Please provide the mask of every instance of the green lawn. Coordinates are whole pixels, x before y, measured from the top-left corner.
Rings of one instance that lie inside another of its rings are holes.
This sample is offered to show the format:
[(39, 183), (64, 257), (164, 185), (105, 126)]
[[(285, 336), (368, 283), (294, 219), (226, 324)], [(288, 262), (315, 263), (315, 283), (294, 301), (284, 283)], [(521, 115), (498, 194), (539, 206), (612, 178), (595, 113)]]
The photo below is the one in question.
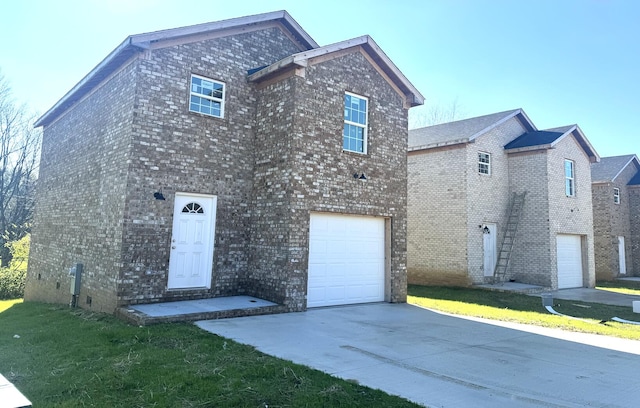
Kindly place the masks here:
[(408, 292), (408, 302), (431, 309), (454, 314), (535, 325), (572, 331), (605, 335), (636, 340), (640, 340), (640, 326), (626, 324), (609, 321), (612, 317), (618, 317), (629, 320), (640, 321), (640, 315), (632, 312), (632, 307), (623, 307), (556, 299), (554, 301), (554, 308), (557, 312), (586, 320), (582, 321), (549, 314), (542, 305), (541, 297), (510, 293), (488, 291), (479, 289), (444, 287), (430, 287), (410, 285)]
[(603, 281), (598, 283), (596, 287), (597, 289), (606, 290), (619, 293), (634, 295), (640, 296), (640, 282), (632, 281)]
[(0, 313), (6, 310), (15, 304), (22, 303), (22, 299), (14, 299), (12, 300), (0, 300)]
[(340, 380), (315, 370), (265, 355), (252, 348), (206, 332), (191, 324), (169, 324), (141, 327), (127, 325), (111, 316), (51, 305), (2, 301), (0, 305), (0, 372), (31, 400), (35, 407), (316, 407), (417, 407), (407, 401), (351, 382)]

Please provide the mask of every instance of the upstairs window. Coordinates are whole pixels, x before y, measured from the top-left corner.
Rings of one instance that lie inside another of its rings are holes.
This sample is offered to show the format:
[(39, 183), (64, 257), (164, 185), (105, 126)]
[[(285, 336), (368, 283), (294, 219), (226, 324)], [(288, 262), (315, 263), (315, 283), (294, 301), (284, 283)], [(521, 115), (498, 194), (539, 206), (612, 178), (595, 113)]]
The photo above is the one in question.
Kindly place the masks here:
[(345, 93), (344, 104), (344, 117), (343, 140), (343, 150), (366, 154), (367, 146), (368, 107), (368, 99), (364, 97), (349, 93)]
[(620, 192), (619, 188), (614, 188), (613, 191), (613, 195), (614, 203), (616, 204), (620, 204)]
[(565, 172), (565, 192), (567, 197), (575, 197), (575, 163), (571, 160), (565, 160), (564, 166)]
[(224, 110), (225, 84), (217, 81), (196, 75), (191, 76), (190, 96), (189, 111), (196, 112), (215, 117), (222, 118), (224, 114)]
[(491, 156), (489, 153), (479, 152), (478, 155), (478, 172), (481, 174), (491, 175)]

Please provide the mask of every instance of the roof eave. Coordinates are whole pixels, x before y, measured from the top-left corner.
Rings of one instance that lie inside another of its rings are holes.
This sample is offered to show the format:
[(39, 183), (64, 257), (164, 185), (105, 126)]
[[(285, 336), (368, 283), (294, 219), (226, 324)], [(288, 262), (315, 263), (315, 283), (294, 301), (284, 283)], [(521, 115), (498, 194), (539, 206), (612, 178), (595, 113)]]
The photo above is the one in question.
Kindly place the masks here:
[(293, 19), (289, 13), (284, 10), (229, 19), (220, 21), (204, 23), (185, 27), (174, 28), (147, 33), (139, 34), (132, 36), (134, 43), (143, 45), (168, 39), (173, 39), (207, 32), (224, 30), (241, 26), (247, 26), (272, 21), (278, 21), (284, 25), (294, 36), (299, 42), (307, 48), (317, 48), (319, 46), (303, 28)]
[(538, 145), (528, 146), (517, 148), (513, 148), (509, 149), (505, 148), (505, 151), (509, 154), (516, 153), (533, 151), (540, 150), (545, 150), (553, 148), (552, 144), (542, 144)]
[(412, 152), (416, 151), (433, 149), (436, 148), (453, 146), (471, 143), (470, 139), (459, 139), (455, 140), (448, 141), (422, 145), (412, 146), (408, 148), (408, 152)]
[(34, 127), (44, 126), (52, 122), (57, 116), (91, 91), (96, 84), (101, 81), (109, 75), (119, 66), (133, 55), (141, 50), (141, 48), (132, 44), (132, 36), (129, 36), (82, 79), (34, 123)]

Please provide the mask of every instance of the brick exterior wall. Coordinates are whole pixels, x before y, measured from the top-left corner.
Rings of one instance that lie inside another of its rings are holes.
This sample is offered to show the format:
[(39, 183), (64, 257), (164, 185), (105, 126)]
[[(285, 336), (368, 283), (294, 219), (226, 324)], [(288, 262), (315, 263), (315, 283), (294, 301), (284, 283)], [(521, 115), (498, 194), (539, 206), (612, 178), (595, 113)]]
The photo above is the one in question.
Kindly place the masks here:
[[(409, 169), (408, 190), (408, 278), (410, 283), (434, 285), (462, 285), (479, 284), (485, 281), (483, 267), (484, 255), (482, 225), (489, 222), (496, 222), (498, 232), (497, 244), (501, 242), (509, 199), (508, 186), (509, 181), (508, 158), (502, 146), (526, 131), (515, 117), (476, 139), (474, 143), (410, 152), (408, 156)], [(491, 153), (491, 175), (478, 173), (478, 152)]]
[[(116, 308), (116, 288), (123, 262), (122, 252), (123, 238), (122, 226), (125, 210), (126, 185), (131, 137), (131, 129), (134, 118), (136, 64), (132, 62), (64, 116), (46, 128), (43, 136), (39, 178), (35, 205), (25, 299), (68, 304), (71, 300), (69, 270), (77, 261), (85, 264), (79, 300), (81, 306), (111, 312)], [(87, 296), (91, 297), (91, 305), (87, 304)]]
[[(635, 166), (627, 166), (614, 182), (592, 184), (593, 197), (594, 236), (596, 279), (601, 280), (612, 280), (620, 275), (619, 248), (618, 237), (624, 237), (625, 247), (626, 275), (633, 274), (633, 253), (630, 221), (631, 217), (630, 206), (630, 195), (627, 184), (636, 173)], [(620, 204), (615, 204), (613, 196), (614, 188), (618, 188), (620, 192)]]
[[(526, 192), (522, 211), (507, 273), (507, 278), (526, 283), (548, 287), (552, 286), (552, 275), (555, 270), (555, 266), (551, 265), (550, 254), (551, 248), (555, 248), (555, 243), (551, 243), (551, 236), (549, 228), (550, 198), (549, 177), (547, 163), (549, 159), (547, 150), (510, 154), (509, 162), (510, 174), (510, 188), (512, 193), (522, 194)], [(554, 194), (564, 194), (564, 188)]]
[[(550, 149), (548, 155), (549, 193), (549, 229), (551, 245), (550, 256), (551, 254), (552, 288), (557, 288), (557, 268), (556, 235), (561, 234), (573, 234), (582, 236), (583, 270), (583, 287), (595, 287), (595, 275), (593, 218), (590, 161), (574, 137), (566, 137)], [(564, 162), (565, 158), (575, 161), (575, 197), (565, 197), (565, 185)]]
[[(469, 256), (468, 263), (468, 272), (474, 284), (485, 283), (483, 235), (481, 226), (487, 223), (497, 223), (497, 236), (496, 242), (498, 252), (504, 233), (510, 196), (509, 187), (509, 158), (504, 149), (504, 145), (524, 133), (525, 129), (515, 117), (477, 138), (473, 143), (467, 145), (467, 155), (466, 159), (469, 170), (467, 203), (468, 209), (467, 213), (468, 237), (467, 243)], [(480, 174), (478, 170), (478, 152), (491, 153), (491, 175)], [(489, 273), (493, 276), (493, 270)]]
[(450, 285), (465, 286), (471, 283), (467, 270), (468, 266), (467, 249), (467, 177), (466, 148), (463, 144), (453, 147), (434, 149), (408, 153), (408, 244), (407, 259), (409, 283), (428, 285)]
[[(406, 170), (407, 112), (399, 95), (359, 52), (306, 67), (305, 78), (293, 76), (264, 87), (247, 81), (247, 70), (267, 65), (300, 51), (280, 29), (273, 27), (246, 33), (147, 50), (44, 130), (41, 173), (33, 232), (26, 299), (62, 303), (70, 301), (68, 270), (76, 261), (86, 264), (79, 306), (110, 312), (126, 304), (244, 294), (258, 296), (285, 305), (287, 310), (305, 310), (309, 220), (311, 210), (386, 217), (390, 222), (388, 301), (406, 301)], [(209, 194), (218, 197), (211, 290), (166, 290), (175, 192)], [(369, 150), (367, 156), (341, 152), (345, 90), (369, 97)], [(225, 114), (222, 120), (188, 111), (190, 74), (194, 73), (226, 83)], [(353, 172), (367, 173), (367, 182), (353, 179)], [(166, 201), (154, 199), (154, 192), (162, 190)], [(91, 296), (91, 305), (83, 300)]]
[[(295, 76), (267, 86), (259, 92), (259, 106), (257, 132), (261, 145), (257, 153), (257, 167), (255, 184), (255, 209), (252, 233), (252, 258), (248, 286), (258, 290), (254, 295), (263, 296), (266, 289), (278, 295), (275, 301), (287, 304), (292, 310), (302, 310), (305, 306), (310, 212), (327, 212), (384, 217), (390, 219), (390, 243), (391, 253), (387, 301), (406, 302), (406, 181), (407, 111), (402, 106), (402, 101), (386, 81), (368, 62), (362, 54), (357, 52), (307, 67), (304, 78)], [(368, 149), (366, 155), (342, 151), (343, 112), (345, 90), (367, 97), (369, 101)], [(266, 260), (277, 258), (280, 274), (274, 274), (274, 265)], [(354, 173), (366, 173), (367, 182), (353, 178)], [(281, 279), (283, 275), (288, 277), (286, 282)]]

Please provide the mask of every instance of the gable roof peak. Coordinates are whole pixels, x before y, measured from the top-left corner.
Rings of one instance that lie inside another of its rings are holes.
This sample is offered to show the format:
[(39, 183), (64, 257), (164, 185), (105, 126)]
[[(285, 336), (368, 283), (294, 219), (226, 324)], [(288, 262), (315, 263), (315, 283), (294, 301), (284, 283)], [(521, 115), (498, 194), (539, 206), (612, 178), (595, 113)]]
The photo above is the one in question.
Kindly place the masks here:
[(531, 131), (523, 134), (505, 145), (504, 149), (511, 153), (544, 149), (551, 149), (562, 140), (569, 135), (573, 135), (576, 141), (592, 163), (597, 162), (601, 159), (578, 125), (575, 124), (542, 130)]
[(522, 108), (511, 110), (455, 121), (409, 130), (409, 151), (421, 150), (436, 147), (467, 143), (471, 142), (477, 138), (516, 116), (525, 129), (536, 130), (535, 126), (528, 117)]
[(610, 156), (601, 158), (600, 162), (591, 164), (592, 183), (603, 183), (612, 182), (631, 164), (635, 165), (637, 172), (636, 179), (640, 173), (640, 161), (635, 154), (628, 154), (630, 155)]
[(237, 30), (248, 29), (259, 24), (273, 22), (281, 25), (288, 33), (290, 37), (297, 45), (300, 50), (306, 50), (319, 47), (309, 34), (284, 10), (199, 24), (139, 34), (129, 36), (109, 54), (68, 92), (35, 122), (35, 127), (48, 125), (88, 94), (105, 79), (118, 70), (132, 58), (147, 49), (153, 44), (165, 41), (182, 39), (192, 36), (214, 33), (220, 34), (237, 32)]
[(304, 67), (312, 63), (314, 58), (323, 57), (328, 57), (341, 55), (341, 51), (362, 50), (367, 56), (370, 61), (381, 70), (386, 78), (403, 97), (407, 106), (412, 107), (424, 104), (424, 97), (406, 77), (369, 35), (364, 35), (317, 48), (302, 51), (287, 57), (270, 65), (250, 74), (248, 80), (255, 82), (259, 82), (273, 77), (284, 70), (297, 66)]

